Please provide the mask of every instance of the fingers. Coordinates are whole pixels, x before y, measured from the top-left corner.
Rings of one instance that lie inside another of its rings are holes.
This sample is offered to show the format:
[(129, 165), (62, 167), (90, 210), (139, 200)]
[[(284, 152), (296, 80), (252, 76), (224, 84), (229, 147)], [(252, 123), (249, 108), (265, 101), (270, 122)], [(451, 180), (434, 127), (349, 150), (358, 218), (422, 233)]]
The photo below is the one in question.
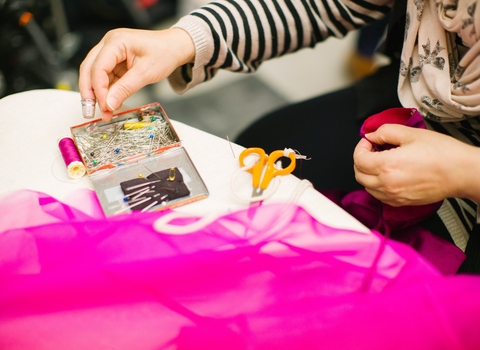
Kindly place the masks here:
[(90, 78), (91, 86), (97, 98), (102, 113), (103, 119), (107, 121), (111, 119), (114, 110), (120, 106), (123, 100), (118, 102), (113, 106), (109, 106), (107, 100), (109, 91), (113, 83), (119, 79), (118, 74), (122, 74), (127, 69), (125, 68), (127, 57), (127, 53), (124, 46), (119, 43), (116, 43), (115, 38), (110, 36), (105, 39), (109, 41), (108, 45), (103, 45), (97, 52), (92, 53), (96, 55), (90, 67)]
[(391, 144), (389, 145), (399, 146), (411, 140), (410, 133), (416, 129), (402, 125), (394, 124), (385, 124), (380, 127), (374, 132), (365, 135), (366, 138), (371, 142), (378, 145)]
[(89, 74), (92, 63), (97, 54), (101, 47), (102, 43), (99, 43), (92, 49), (80, 66), (79, 73), (79, 87), (82, 103), (82, 112), (84, 117), (89, 119), (95, 117), (96, 103), (97, 98), (91, 83), (91, 75)]
[(110, 120), (113, 114), (106, 107), (105, 101), (108, 90), (110, 79), (110, 72), (106, 69), (99, 68), (98, 63), (98, 58), (104, 47), (104, 38), (102, 41), (93, 48), (88, 54), (80, 66), (79, 75), (79, 88), (82, 99), (92, 99), (98, 102), (104, 120)]
[(379, 172), (375, 170), (377, 167), (377, 154), (373, 149), (372, 144), (367, 140), (362, 138), (358, 143), (354, 150), (353, 158), (354, 158), (355, 169), (362, 173), (371, 174), (373, 175)]
[(109, 110), (112, 111), (119, 108), (125, 100), (136, 92), (143, 88), (145, 84), (138, 77), (143, 75), (142, 69), (136, 65), (129, 70), (122, 74), (118, 80), (111, 86), (108, 92), (106, 99), (106, 104)]
[(113, 111), (118, 108), (131, 93), (125, 92), (116, 98), (117, 100), (107, 101), (109, 90), (114, 83), (119, 80), (126, 70), (127, 59), (134, 60), (128, 57), (127, 48), (128, 45), (124, 45), (122, 36), (119, 30), (115, 30), (106, 34), (99, 44), (94, 47), (85, 58), (80, 67), (79, 86), (82, 99), (88, 98), (97, 100), (104, 120), (109, 121), (112, 117)]
[(112, 119), (113, 111), (119, 108), (126, 99), (146, 85), (159, 81), (167, 77), (180, 65), (192, 61), (195, 56), (195, 46), (189, 34), (182, 30), (174, 28), (160, 31), (147, 31), (128, 29), (116, 29), (107, 33), (98, 45), (91, 50), (80, 67), (79, 87), (83, 99), (96, 99), (105, 121)]
[(91, 82), (91, 77), (90, 73), (92, 65), (100, 50), (103, 43), (101, 42), (91, 49), (91, 50), (83, 61), (80, 66), (79, 73), (79, 88), (82, 99), (96, 99), (96, 98)]
[(378, 181), (366, 175), (371, 175), (376, 178), (382, 173), (382, 169), (390, 158), (392, 161), (392, 156), (395, 150), (379, 152), (375, 152), (371, 143), (379, 145), (384, 144), (388, 144), (396, 146), (402, 146), (412, 141), (414, 137), (413, 133), (417, 132), (415, 129), (401, 125), (385, 124), (379, 128), (374, 132), (365, 135), (366, 139), (362, 139), (357, 145), (354, 151), (355, 174), (358, 182), (367, 187), (373, 187), (378, 184)]
[(354, 166), (355, 178), (357, 182), (366, 188), (376, 188), (381, 185), (380, 182), (379, 178), (377, 174), (368, 174), (359, 170), (358, 167)]
[(373, 151), (373, 147), (371, 142), (367, 139), (362, 138), (358, 143), (355, 149), (354, 153), (368, 153)]

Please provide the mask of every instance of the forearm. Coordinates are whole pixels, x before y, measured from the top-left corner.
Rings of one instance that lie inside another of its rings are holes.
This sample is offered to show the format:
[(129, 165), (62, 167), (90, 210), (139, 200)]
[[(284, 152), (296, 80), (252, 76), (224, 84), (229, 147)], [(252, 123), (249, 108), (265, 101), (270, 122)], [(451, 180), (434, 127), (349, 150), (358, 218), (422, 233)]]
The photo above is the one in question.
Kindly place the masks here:
[(201, 82), (211, 79), (219, 68), (237, 72), (249, 73), (256, 70), (263, 61), (299, 50), (304, 47), (311, 47), (330, 36), (343, 37), (349, 31), (360, 27), (385, 15), (392, 4), (392, 0), (376, 0), (363, 7), (362, 3), (332, 2), (328, 11), (322, 1), (304, 2), (298, 0), (264, 1), (220, 0), (205, 6), (183, 18), (174, 26), (186, 30), (191, 36), (195, 44), (196, 50), (195, 64), (177, 69), (169, 79), (172, 86), (179, 94)]
[(455, 190), (456, 194), (455, 197), (462, 198), (467, 198), (474, 201), (478, 204), (480, 204), (480, 148), (475, 146), (465, 145), (465, 152), (457, 159), (456, 168), (454, 172), (455, 182)]

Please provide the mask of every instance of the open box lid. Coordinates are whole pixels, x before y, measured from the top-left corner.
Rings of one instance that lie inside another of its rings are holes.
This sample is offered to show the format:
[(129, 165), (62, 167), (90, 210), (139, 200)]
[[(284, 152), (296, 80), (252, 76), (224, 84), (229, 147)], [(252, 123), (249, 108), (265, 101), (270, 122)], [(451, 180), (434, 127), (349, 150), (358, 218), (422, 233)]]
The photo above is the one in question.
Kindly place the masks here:
[[(162, 210), (175, 207), (196, 201), (208, 197), (208, 191), (204, 183), (185, 149), (182, 146), (168, 150), (154, 157), (143, 158), (127, 165), (105, 170), (97, 173), (90, 177), (96, 193), (105, 214), (110, 215), (130, 212), (134, 210), (144, 210), (146, 207), (148, 211)], [(123, 185), (134, 182), (130, 191), (133, 195), (130, 199), (140, 194), (139, 201), (131, 202), (127, 200), (125, 190), (129, 188)], [(155, 190), (151, 195), (141, 194), (143, 188)], [(173, 181), (168, 180), (172, 173), (174, 177)], [(145, 182), (146, 186), (136, 187), (144, 184), (140, 182)]]
[(71, 127), (72, 138), (79, 152), (88, 174), (92, 174), (98, 171), (115, 167), (135, 162), (139, 159), (161, 153), (171, 148), (181, 146), (180, 140), (168, 117), (160, 104), (157, 102), (115, 114), (111, 121), (105, 122), (100, 119), (79, 125)]
[(144, 211), (162, 210), (186, 204), (208, 196), (208, 190), (185, 149), (181, 145), (179, 137), (162, 107), (158, 102), (115, 114), (113, 119), (108, 122), (97, 120), (71, 127), (72, 138), (78, 150), (105, 214), (111, 215), (139, 210)]

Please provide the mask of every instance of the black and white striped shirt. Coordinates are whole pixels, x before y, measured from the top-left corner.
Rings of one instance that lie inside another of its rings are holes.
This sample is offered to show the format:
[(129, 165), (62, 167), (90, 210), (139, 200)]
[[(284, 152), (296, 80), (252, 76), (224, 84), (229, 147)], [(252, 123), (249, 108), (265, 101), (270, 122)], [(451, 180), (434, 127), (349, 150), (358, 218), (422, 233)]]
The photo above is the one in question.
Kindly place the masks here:
[(311, 47), (331, 36), (339, 38), (344, 36), (350, 31), (364, 26), (388, 13), (393, 5), (393, 0), (220, 0), (211, 3), (182, 18), (174, 27), (182, 28), (190, 34), (196, 46), (196, 57), (194, 65), (186, 65), (176, 70), (169, 78), (170, 84), (176, 92), (181, 93), (204, 81), (211, 79), (219, 69), (247, 73), (255, 71), (263, 61), (293, 52), (306, 47)]
[[(196, 47), (195, 63), (179, 67), (169, 78), (170, 85), (178, 93), (182, 93), (203, 82), (212, 78), (219, 69), (229, 70), (235, 72), (247, 73), (254, 72), (263, 61), (297, 51), (302, 48), (311, 47), (331, 36), (341, 38), (349, 32), (384, 16), (394, 6), (394, 0), (223, 0), (210, 3), (182, 18), (173, 27), (183, 28), (191, 35)], [(439, 210), (439, 214), (457, 246), (464, 250), (471, 232), (477, 220), (477, 204), (471, 201), (462, 199), (447, 199)], [(469, 144), (480, 146), (480, 116), (456, 122), (442, 123), (426, 122), (430, 128), (454, 137)]]

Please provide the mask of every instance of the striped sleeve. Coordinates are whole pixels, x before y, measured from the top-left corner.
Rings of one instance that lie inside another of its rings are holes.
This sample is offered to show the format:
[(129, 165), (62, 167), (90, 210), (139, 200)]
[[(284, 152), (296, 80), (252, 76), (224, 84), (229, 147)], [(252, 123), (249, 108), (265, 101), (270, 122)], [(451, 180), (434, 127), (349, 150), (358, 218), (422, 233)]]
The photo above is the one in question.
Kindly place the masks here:
[(206, 5), (182, 18), (173, 26), (187, 31), (193, 39), (196, 49), (195, 63), (177, 68), (168, 79), (172, 87), (178, 94), (212, 78), (219, 68), (235, 72), (248, 73), (255, 71), (263, 61), (295, 51), (305, 47), (311, 47), (330, 36), (341, 38), (351, 31), (382, 17), (390, 10), (394, 0), (223, 0), (219, 0)]

